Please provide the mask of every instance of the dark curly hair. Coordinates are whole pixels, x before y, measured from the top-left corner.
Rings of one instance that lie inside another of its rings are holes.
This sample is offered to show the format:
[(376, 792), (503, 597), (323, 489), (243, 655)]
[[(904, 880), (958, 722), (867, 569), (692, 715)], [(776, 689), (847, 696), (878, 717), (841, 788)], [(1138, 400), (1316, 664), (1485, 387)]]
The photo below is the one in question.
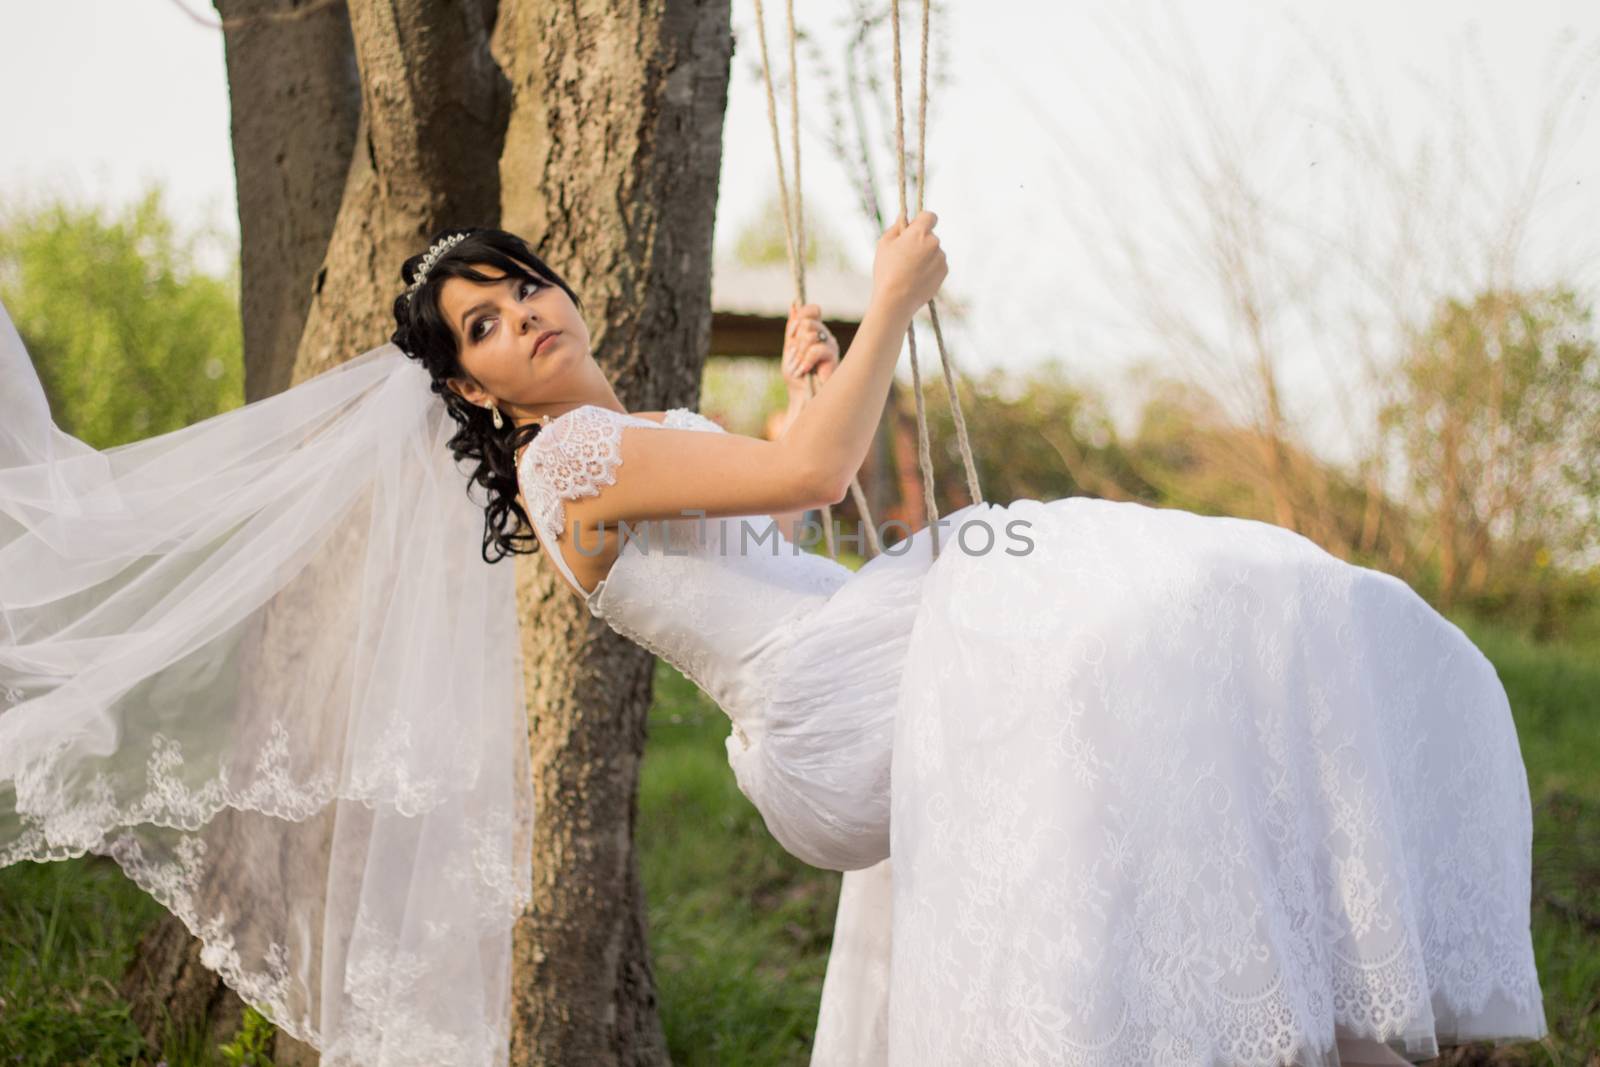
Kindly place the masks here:
[[(488, 496), (482, 554), (489, 564), (516, 553), (531, 553), (539, 549), (527, 513), (517, 499), (516, 451), (535, 438), (542, 427), (537, 422), (519, 426), (508, 420), (502, 429), (494, 428), (490, 411), (463, 398), (446, 384), (452, 377), (470, 377), (460, 363), (458, 342), (438, 305), (439, 289), (448, 277), (488, 283), (499, 279), (474, 269), (471, 264), (484, 264), (533, 283), (553, 284), (565, 291), (577, 307), (582, 305), (570, 286), (538, 256), (524, 239), (501, 229), (457, 226), (437, 232), (428, 244), (430, 248), (443, 238), (466, 234), (431, 265), (424, 281), (415, 294), (400, 293), (392, 307), (397, 327), (390, 341), (429, 370), (434, 390), (460, 427), (448, 443), (457, 462), (466, 457), (479, 462), (466, 487), (470, 497), (472, 484), (483, 485)], [(422, 265), (426, 252), (406, 258), (400, 275), (409, 289)]]

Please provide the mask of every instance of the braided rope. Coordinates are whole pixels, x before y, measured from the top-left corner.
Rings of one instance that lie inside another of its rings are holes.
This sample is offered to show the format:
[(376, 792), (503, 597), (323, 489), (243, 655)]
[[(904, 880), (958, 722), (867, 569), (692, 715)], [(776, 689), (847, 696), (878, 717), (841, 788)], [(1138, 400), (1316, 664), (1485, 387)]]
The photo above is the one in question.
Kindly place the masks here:
[(785, 232), (786, 250), (796, 294), (803, 294), (805, 290), (803, 261), (797, 256), (793, 204), (789, 191), (776, 112), (775, 94), (765, 30), (765, 19), (762, 0), (754, 0), (757, 22), (758, 40), (761, 53), (768, 115), (774, 153), (777, 165), (776, 170)]
[[(790, 75), (790, 126), (792, 165), (794, 178), (793, 239), (798, 270), (797, 297), (802, 306), (806, 303), (805, 276), (806, 247), (802, 188), (804, 171), (801, 162), (801, 146), (799, 130), (797, 39), (793, 0), (786, 0), (786, 20)], [(779, 166), (783, 165), (779, 156)]]
[[(935, 301), (928, 303), (929, 316), (939, 354), (957, 436), (958, 448), (962, 457), (969, 495), (974, 504), (984, 500), (979, 484), (958, 389), (953, 375), (952, 362), (948, 356)], [(918, 153), (917, 205), (919, 213), (923, 210), (923, 195), (925, 187), (925, 156), (928, 91), (928, 59), (930, 34), (929, 15), (932, 0), (923, 0), (923, 15), (921, 27), (920, 55)]]
[[(785, 231), (786, 248), (798, 304), (806, 304), (804, 230), (800, 159), (797, 42), (793, 0), (785, 0), (790, 70), (791, 145), (795, 180), (791, 199), (776, 111), (776, 96), (765, 30), (765, 18), (762, 0), (754, 0), (770, 131), (773, 145)], [(871, 512), (857, 475), (851, 475), (850, 492), (864, 524), (871, 557), (880, 554), (882, 549)], [(822, 508), (825, 542), (829, 558), (837, 559), (831, 506), (825, 504)], [(806, 375), (808, 397), (815, 397), (817, 389), (815, 368)]]
[[(918, 426), (918, 459), (923, 481), (925, 502), (934, 558), (939, 555), (938, 515), (931, 454), (914, 327), (908, 327), (907, 335)], [(957, 431), (958, 445), (964, 464), (969, 493), (974, 502), (981, 502), (982, 498), (958, 392), (934, 301), (929, 300), (928, 306)], [(907, 219), (906, 167), (904, 133), (903, 78), (901, 53), (899, 0), (891, 0), (892, 43), (897, 171), (900, 218)], [(925, 158), (930, 1), (923, 0), (920, 51), (917, 180), (917, 203), (919, 215), (923, 208), (926, 168)]]

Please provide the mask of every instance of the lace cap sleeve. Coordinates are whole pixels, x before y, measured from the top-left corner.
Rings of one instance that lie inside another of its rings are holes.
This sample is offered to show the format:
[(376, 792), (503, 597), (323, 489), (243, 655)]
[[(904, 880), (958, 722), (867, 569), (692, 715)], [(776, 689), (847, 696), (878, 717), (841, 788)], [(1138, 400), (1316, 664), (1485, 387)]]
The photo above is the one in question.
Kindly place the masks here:
[(601, 488), (615, 483), (615, 468), (621, 463), (621, 431), (628, 425), (726, 432), (717, 422), (686, 408), (671, 408), (659, 422), (587, 404), (552, 421), (525, 449), (518, 465), (519, 483), (533, 523), (542, 537), (557, 538), (566, 531), (564, 501), (598, 494)]
[(575, 409), (550, 423), (525, 449), (518, 467), (523, 495), (529, 509), (529, 517), (543, 536), (558, 537), (565, 532), (564, 501), (598, 494), (601, 488), (615, 483), (615, 469), (621, 462), (621, 431), (635, 420), (627, 415), (593, 405)]

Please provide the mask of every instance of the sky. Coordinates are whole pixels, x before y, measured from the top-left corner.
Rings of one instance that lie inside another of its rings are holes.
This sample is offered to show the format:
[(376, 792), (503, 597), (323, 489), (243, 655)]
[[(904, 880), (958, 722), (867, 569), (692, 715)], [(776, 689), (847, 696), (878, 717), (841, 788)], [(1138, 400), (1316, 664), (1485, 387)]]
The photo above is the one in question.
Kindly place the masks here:
[[(1137, 406), (1127, 372), (1147, 359), (1226, 391), (1259, 345), (1271, 346), (1297, 424), (1313, 447), (1336, 459), (1349, 444), (1349, 412), (1336, 398), (1360, 394), (1362, 368), (1394, 350), (1382, 323), (1386, 299), (1370, 280), (1410, 240), (1418, 267), (1401, 296), (1412, 304), (1498, 278), (1571, 281), (1592, 298), (1600, 289), (1600, 125), (1592, 113), (1600, 80), (1600, 5), (1576, 0), (1210, 0), (1194, 4), (1156, 0), (951, 0), (935, 10), (935, 85), (930, 103), (927, 196), (952, 267), (945, 298), (952, 360), (963, 373), (1030, 369), (1050, 360), (1112, 396), (1124, 425)], [(183, 224), (237, 235), (224, 50), (212, 9), (198, 0), (6, 0), (0, 17), (0, 200), (56, 192), (109, 204), (128, 201), (150, 180), (162, 181)], [(825, 67), (802, 55), (803, 158), (807, 219), (835, 237), (861, 275), (869, 273), (874, 232), (826, 142), (828, 70), (841, 51), (848, 0), (803, 0), (796, 15)], [(725, 129), (716, 240), (719, 256), (769, 208), (776, 182), (750, 2), (734, 3), (736, 50)], [(1215, 269), (1217, 235), (1226, 225), (1262, 256), (1251, 274), (1261, 301), (1286, 308), (1250, 337)], [(1355, 116), (1388, 123), (1387, 148), (1362, 156), (1349, 132)], [(1507, 218), (1524, 220), (1514, 256), (1487, 257)], [(1216, 208), (1219, 197), (1262, 213), (1256, 227)], [(770, 47), (782, 55), (781, 3), (768, 3)], [(1566, 103), (1540, 149), (1540, 123), (1559, 99)], [(906, 68), (915, 71), (915, 24), (907, 25)], [(1395, 214), (1397, 190), (1416, 203), (1410, 214)], [(879, 157), (885, 200), (891, 172)]]

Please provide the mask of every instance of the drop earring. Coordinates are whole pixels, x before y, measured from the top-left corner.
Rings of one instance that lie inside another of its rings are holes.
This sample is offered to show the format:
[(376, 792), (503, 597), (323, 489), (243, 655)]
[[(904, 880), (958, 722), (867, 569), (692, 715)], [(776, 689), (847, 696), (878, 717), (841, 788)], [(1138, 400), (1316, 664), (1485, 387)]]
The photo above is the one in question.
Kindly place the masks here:
[(492, 422), (495, 429), (502, 429), (504, 425), (504, 420), (501, 412), (497, 405), (488, 405), (491, 411)]

